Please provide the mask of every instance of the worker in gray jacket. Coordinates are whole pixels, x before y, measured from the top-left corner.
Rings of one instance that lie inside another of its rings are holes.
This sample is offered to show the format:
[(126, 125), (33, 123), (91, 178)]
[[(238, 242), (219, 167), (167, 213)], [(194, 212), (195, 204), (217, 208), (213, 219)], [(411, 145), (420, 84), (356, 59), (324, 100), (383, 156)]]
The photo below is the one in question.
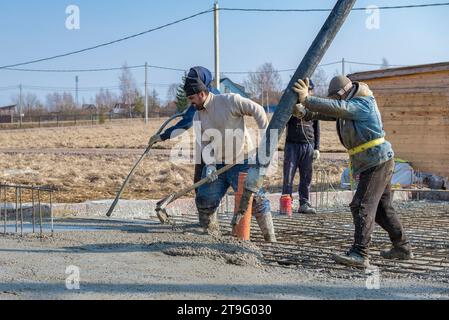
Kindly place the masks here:
[(337, 76), (332, 79), (329, 86), (328, 95), (329, 99), (310, 96), (308, 90), (308, 79), (298, 81), (292, 89), (298, 94), (299, 104), (294, 109), (294, 114), (307, 120), (319, 120), (336, 121), (338, 134), (341, 142), (348, 151), (350, 158), (350, 168), (352, 175), (360, 175), (358, 186), (350, 206), (355, 227), (353, 247), (345, 255), (335, 255), (334, 259), (338, 263), (358, 267), (369, 267), (369, 247), (375, 221), (387, 232), (393, 244), (393, 248), (380, 252), (383, 257), (389, 259), (409, 259), (413, 257), (410, 244), (406, 236), (401, 222), (392, 205), (391, 179), (394, 171), (394, 153), (391, 145), (385, 138), (381, 117), (377, 104), (372, 92), (366, 84), (355, 82), (344, 76)]

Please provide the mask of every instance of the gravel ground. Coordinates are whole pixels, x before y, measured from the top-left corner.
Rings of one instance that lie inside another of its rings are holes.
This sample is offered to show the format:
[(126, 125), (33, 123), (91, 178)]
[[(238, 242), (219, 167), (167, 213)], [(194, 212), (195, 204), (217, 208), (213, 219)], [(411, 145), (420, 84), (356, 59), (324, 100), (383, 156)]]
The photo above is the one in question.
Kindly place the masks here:
[[(344, 274), (269, 266), (263, 260), (261, 251), (255, 243), (243, 243), (227, 237), (213, 238), (204, 234), (193, 224), (177, 230), (147, 221), (131, 221), (84, 219), (73, 219), (57, 220), (58, 231), (51, 237), (47, 235), (42, 239), (29, 234), (21, 238), (14, 235), (0, 235), (0, 299), (449, 299), (449, 284), (406, 278), (391, 278), (380, 276), (379, 289), (368, 289), (366, 284), (369, 279), (362, 270)], [(69, 266), (79, 267), (80, 290), (68, 290), (65, 282), (76, 274)], [(86, 231), (78, 230), (81, 225)]]

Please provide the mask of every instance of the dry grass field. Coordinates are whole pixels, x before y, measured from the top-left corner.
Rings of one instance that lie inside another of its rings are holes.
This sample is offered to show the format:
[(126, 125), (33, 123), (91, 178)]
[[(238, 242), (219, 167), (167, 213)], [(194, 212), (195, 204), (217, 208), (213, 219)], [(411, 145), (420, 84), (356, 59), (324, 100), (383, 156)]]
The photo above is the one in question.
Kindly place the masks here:
[[(110, 124), (80, 127), (49, 128), (0, 131), (0, 162), (0, 183), (55, 186), (58, 191), (57, 202), (79, 202), (90, 200), (112, 198), (139, 156), (135, 154), (120, 153), (108, 155), (95, 154), (83, 155), (38, 153), (43, 149), (61, 149), (66, 150), (87, 149), (142, 149), (146, 147), (149, 138), (158, 128), (164, 119), (155, 119), (147, 126), (140, 121), (129, 121), (118, 124)], [(160, 149), (167, 149), (167, 155), (151, 155), (146, 158), (136, 172), (123, 196), (124, 199), (157, 199), (164, 195), (178, 190), (192, 184), (193, 164), (171, 162), (168, 156), (169, 150), (176, 142), (168, 141), (155, 146)], [(334, 123), (322, 123), (322, 152), (336, 152), (343, 151), (335, 132)], [(316, 166), (330, 170), (332, 181), (337, 185), (345, 160), (323, 160)], [(271, 191), (279, 192), (282, 184), (282, 166), (280, 165), (266, 181), (266, 187)], [(249, 127), (256, 127), (253, 122), (249, 120)], [(283, 150), (284, 137), (279, 149)], [(4, 152), (16, 148), (14, 153)], [(280, 164), (284, 156), (280, 151)], [(26, 150), (34, 150), (33, 154), (27, 153)]]
[[(47, 148), (100, 148), (117, 149), (115, 148), (144, 149), (147, 145), (148, 141), (152, 134), (156, 132), (165, 119), (151, 119), (149, 124), (145, 125), (141, 120), (126, 120), (120, 123), (78, 127), (42, 128), (15, 130), (6, 130), (0, 131), (0, 149), (9, 148), (38, 149)], [(321, 152), (344, 152), (345, 150), (341, 145), (335, 132), (335, 126), (334, 122), (321, 122)], [(156, 148), (165, 149), (172, 147), (175, 143), (167, 141), (162, 144), (157, 145)], [(257, 128), (254, 120), (248, 117), (247, 122), (249, 128)], [(280, 149), (283, 150), (284, 136), (281, 139)]]

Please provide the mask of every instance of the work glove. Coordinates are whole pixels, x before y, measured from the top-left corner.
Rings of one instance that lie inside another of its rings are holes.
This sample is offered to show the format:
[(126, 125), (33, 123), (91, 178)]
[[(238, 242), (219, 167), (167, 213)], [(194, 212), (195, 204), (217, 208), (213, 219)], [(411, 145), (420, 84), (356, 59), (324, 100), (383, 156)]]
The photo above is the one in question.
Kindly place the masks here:
[(292, 115), (297, 118), (299, 119), (303, 119), (305, 117), (307, 109), (301, 104), (296, 104), (293, 109)]
[(320, 158), (320, 151), (318, 150), (314, 150), (313, 155), (313, 161), (318, 161)]
[(298, 101), (302, 104), (304, 103), (306, 99), (309, 94), (309, 85), (310, 83), (308, 78), (307, 78), (303, 80), (300, 79), (295, 83), (293, 88), (292, 88), (298, 95)]
[(216, 174), (217, 170), (215, 166), (216, 165), (207, 165), (206, 168), (206, 178), (210, 181), (208, 182), (213, 182), (217, 180), (218, 179), (218, 175)]
[(156, 134), (157, 135), (154, 135), (150, 138), (149, 143), (149, 145), (152, 145), (158, 142), (162, 141), (162, 139), (160, 135)]

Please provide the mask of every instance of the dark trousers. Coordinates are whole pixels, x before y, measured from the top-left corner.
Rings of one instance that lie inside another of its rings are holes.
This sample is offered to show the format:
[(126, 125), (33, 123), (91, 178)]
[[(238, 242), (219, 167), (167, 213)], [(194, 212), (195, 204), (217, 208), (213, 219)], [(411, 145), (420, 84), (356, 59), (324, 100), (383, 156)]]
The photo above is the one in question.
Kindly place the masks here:
[(392, 205), (391, 179), (394, 171), (394, 161), (393, 159), (365, 171), (360, 174), (360, 180), (355, 194), (350, 206), (355, 227), (354, 240), (354, 244), (352, 250), (364, 256), (368, 256), (371, 237), (374, 228), (374, 222), (377, 222), (388, 233), (393, 245), (398, 246), (408, 244), (403, 228), (402, 224)]
[[(195, 164), (194, 179), (194, 184), (201, 180), (202, 176), (202, 172), (205, 165), (202, 161), (200, 164)], [(197, 194), (198, 190), (199, 189), (195, 189), (195, 193)]]
[(293, 191), (293, 183), (297, 169), (299, 168), (300, 180), (298, 191), (299, 193), (300, 204), (309, 203), (309, 197), (313, 172), (313, 156), (314, 146), (307, 143), (292, 143), (286, 142), (285, 146), (284, 157), (283, 180), (283, 194), (288, 194), (292, 195)]

